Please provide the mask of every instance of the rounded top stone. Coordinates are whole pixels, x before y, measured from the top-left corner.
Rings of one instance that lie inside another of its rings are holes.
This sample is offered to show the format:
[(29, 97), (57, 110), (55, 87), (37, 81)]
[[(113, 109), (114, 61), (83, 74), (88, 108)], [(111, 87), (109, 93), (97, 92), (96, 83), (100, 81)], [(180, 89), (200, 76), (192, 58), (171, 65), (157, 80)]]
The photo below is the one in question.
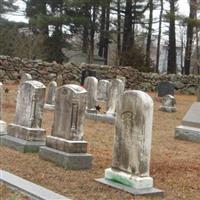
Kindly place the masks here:
[(87, 93), (86, 89), (78, 85), (72, 84), (68, 84), (61, 87), (62, 89), (64, 86), (64, 88), (72, 90), (74, 93)]
[(32, 81), (26, 81), (23, 83), (22, 84), (22, 85), (27, 84), (32, 85), (32, 87), (37, 88), (46, 88), (44, 84), (40, 82), (35, 80), (30, 80)]

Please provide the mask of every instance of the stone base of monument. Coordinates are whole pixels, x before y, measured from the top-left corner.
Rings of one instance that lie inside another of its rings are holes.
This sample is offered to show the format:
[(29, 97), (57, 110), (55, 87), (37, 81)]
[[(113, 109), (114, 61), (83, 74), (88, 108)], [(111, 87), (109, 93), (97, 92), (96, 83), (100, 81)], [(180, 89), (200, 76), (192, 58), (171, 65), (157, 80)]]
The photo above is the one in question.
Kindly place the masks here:
[(77, 170), (88, 169), (92, 167), (92, 155), (87, 153), (87, 142), (85, 141), (73, 141), (51, 136), (48, 136), (46, 140), (46, 146), (40, 148), (39, 156), (43, 159), (50, 161), (58, 165), (70, 170)]
[(115, 123), (115, 117), (113, 115), (109, 114), (98, 114), (90, 113), (86, 113), (85, 116), (88, 120), (89, 119), (97, 121), (105, 122), (113, 124)]
[(7, 134), (7, 126), (6, 122), (2, 121), (1, 119), (0, 122), (0, 136)]
[(27, 152), (38, 152), (40, 146), (44, 146), (45, 144), (45, 130), (40, 128), (33, 128), (25, 127), (14, 124), (9, 124), (8, 126), (7, 135), (2, 136), (1, 139), (1, 144), (8, 147), (12, 148), (18, 151), (26, 153)]
[(154, 195), (164, 197), (164, 193), (163, 191), (153, 187), (153, 179), (150, 177), (133, 177), (129, 174), (121, 171), (110, 169), (112, 168), (109, 168), (105, 170), (105, 176), (104, 178), (96, 179), (96, 181), (118, 189), (123, 190), (130, 193), (134, 195)]
[(97, 114), (97, 110), (95, 109), (86, 109), (86, 113)]
[(179, 125), (181, 126), (177, 126), (175, 130), (175, 138), (178, 139), (191, 141), (193, 142), (200, 143), (200, 128), (191, 127), (189, 126)]
[(52, 111), (55, 110), (55, 105), (49, 104), (45, 104), (44, 107), (44, 109)]
[(165, 112), (176, 112), (176, 107), (162, 106), (158, 109)]

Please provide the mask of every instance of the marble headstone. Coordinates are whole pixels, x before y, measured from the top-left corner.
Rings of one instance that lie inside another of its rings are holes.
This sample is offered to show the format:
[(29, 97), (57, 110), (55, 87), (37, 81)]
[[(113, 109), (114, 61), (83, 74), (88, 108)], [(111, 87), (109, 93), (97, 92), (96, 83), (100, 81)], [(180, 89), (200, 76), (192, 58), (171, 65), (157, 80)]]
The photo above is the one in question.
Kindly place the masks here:
[(167, 96), (162, 97), (161, 104), (162, 102), (162, 106), (160, 108), (161, 111), (170, 112), (176, 112), (176, 100), (174, 96), (170, 95), (165, 95)]
[(126, 85), (126, 77), (118, 75), (117, 74), (116, 79), (119, 79), (123, 81), (124, 85)]
[(175, 130), (175, 138), (179, 139), (188, 140), (194, 142), (200, 143), (200, 102), (194, 102), (184, 117), (181, 123), (181, 125), (177, 126)]
[(96, 71), (89, 69), (84, 69), (83, 71), (82, 69), (81, 76), (81, 85), (84, 85), (85, 79), (89, 76), (96, 77)]
[(58, 75), (56, 79), (57, 85), (59, 87), (63, 85), (63, 77), (60, 73), (60, 75)]
[(55, 109), (53, 126), (51, 136), (48, 136), (46, 142), (46, 146), (40, 148), (40, 157), (47, 160), (54, 162), (62, 166), (67, 169), (86, 169), (91, 167), (92, 157), (90, 154), (87, 154), (87, 142), (83, 140), (84, 130), (84, 125), (85, 113), (87, 98), (87, 91), (83, 88), (77, 85), (69, 84), (70, 85), (65, 85), (57, 89)]
[(8, 125), (8, 136), (4, 139), (4, 143), (11, 147), (24, 152), (35, 151), (39, 151), (39, 146), (44, 145), (45, 134), (45, 130), (41, 128), (43, 111), (45, 98), (45, 86), (41, 82), (37, 81), (27, 81), (22, 83), (19, 88), (19, 92), (17, 97), (17, 101), (15, 119), (14, 123)]
[(32, 76), (30, 74), (26, 73), (22, 73), (21, 76), (20, 84), (25, 83), (23, 82), (28, 81), (32, 80)]
[(97, 95), (98, 80), (94, 77), (92, 77), (88, 76), (85, 80), (84, 85), (84, 87), (87, 91), (87, 112), (90, 112), (95, 113), (96, 111)]
[(116, 103), (119, 97), (123, 94), (125, 87), (124, 82), (122, 80), (116, 79), (114, 80), (112, 80), (111, 85), (109, 90), (108, 103), (108, 109), (107, 114), (115, 115), (116, 107)]
[(48, 86), (48, 90), (46, 104), (55, 105), (55, 98), (57, 86), (57, 83), (55, 81), (51, 81), (53, 82), (50, 82)]
[(4, 90), (3, 85), (0, 81), (0, 136), (5, 135), (7, 131), (7, 126), (6, 121), (5, 123), (2, 119), (3, 115), (3, 102)]
[(118, 182), (136, 189), (144, 189), (153, 187), (153, 179), (149, 176), (150, 162), (151, 149), (152, 135), (153, 111), (153, 102), (150, 96), (142, 91), (133, 90), (129, 90), (124, 92), (119, 99), (117, 104), (116, 111), (116, 115), (115, 130), (113, 150), (112, 163), (112, 167), (105, 170), (105, 179)]
[(174, 96), (174, 86), (171, 82), (167, 81), (162, 81), (164, 82), (160, 82), (157, 87), (158, 93), (158, 97), (163, 97), (170, 94), (170, 95)]
[(108, 100), (109, 88), (111, 84), (108, 80), (100, 80), (98, 83), (97, 98), (98, 100), (102, 101), (106, 101)]

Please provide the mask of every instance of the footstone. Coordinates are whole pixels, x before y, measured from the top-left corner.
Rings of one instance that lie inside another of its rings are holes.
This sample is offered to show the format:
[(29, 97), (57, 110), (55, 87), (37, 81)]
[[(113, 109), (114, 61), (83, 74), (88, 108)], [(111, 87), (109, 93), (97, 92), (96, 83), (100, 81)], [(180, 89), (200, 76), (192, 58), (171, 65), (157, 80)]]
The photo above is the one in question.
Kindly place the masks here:
[(45, 160), (50, 161), (68, 170), (79, 170), (88, 169), (92, 167), (92, 156), (91, 154), (83, 153), (68, 153), (52, 148), (50, 148), (46, 146), (42, 147), (40, 147), (40, 151), (39, 154), (40, 158), (44, 159)]
[(25, 140), (10, 136), (11, 135), (5, 135), (1, 137), (1, 145), (3, 145), (5, 146), (21, 152), (24, 153), (34, 153), (39, 151), (39, 147), (45, 145), (45, 141), (29, 141)]
[(1, 181), (12, 188), (16, 189), (23, 193), (27, 196), (31, 198), (33, 200), (70, 200), (66, 197), (61, 195), (54, 192), (43, 187), (26, 180), (17, 176), (6, 171), (0, 170), (0, 183), (1, 185)]
[(199, 116), (200, 110), (200, 102), (196, 102), (194, 103), (193, 103), (189, 110), (184, 117), (181, 123), (181, 125), (176, 127), (175, 132), (175, 138), (178, 139), (186, 140), (194, 142), (200, 142), (200, 114)]

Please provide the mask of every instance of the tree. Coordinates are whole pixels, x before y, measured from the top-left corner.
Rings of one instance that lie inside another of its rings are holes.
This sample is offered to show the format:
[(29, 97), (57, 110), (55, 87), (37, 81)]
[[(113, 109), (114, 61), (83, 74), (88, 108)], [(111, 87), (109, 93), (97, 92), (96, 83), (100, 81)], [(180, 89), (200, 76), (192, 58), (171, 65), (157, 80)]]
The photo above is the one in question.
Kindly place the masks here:
[(197, 0), (190, 0), (190, 11), (189, 18), (187, 24), (187, 39), (185, 53), (185, 65), (184, 63), (185, 74), (188, 75), (190, 74), (190, 68), (191, 60), (192, 48), (193, 38), (194, 30), (193, 32), (194, 27), (196, 14), (197, 8)]
[(167, 72), (168, 74), (172, 74), (176, 73), (176, 66), (177, 68), (176, 59), (176, 36), (175, 25), (175, 21), (176, 17), (175, 16), (176, 10), (176, 6), (177, 0), (169, 0), (170, 6), (170, 11), (168, 17), (169, 15), (169, 37), (168, 54), (168, 61)]

